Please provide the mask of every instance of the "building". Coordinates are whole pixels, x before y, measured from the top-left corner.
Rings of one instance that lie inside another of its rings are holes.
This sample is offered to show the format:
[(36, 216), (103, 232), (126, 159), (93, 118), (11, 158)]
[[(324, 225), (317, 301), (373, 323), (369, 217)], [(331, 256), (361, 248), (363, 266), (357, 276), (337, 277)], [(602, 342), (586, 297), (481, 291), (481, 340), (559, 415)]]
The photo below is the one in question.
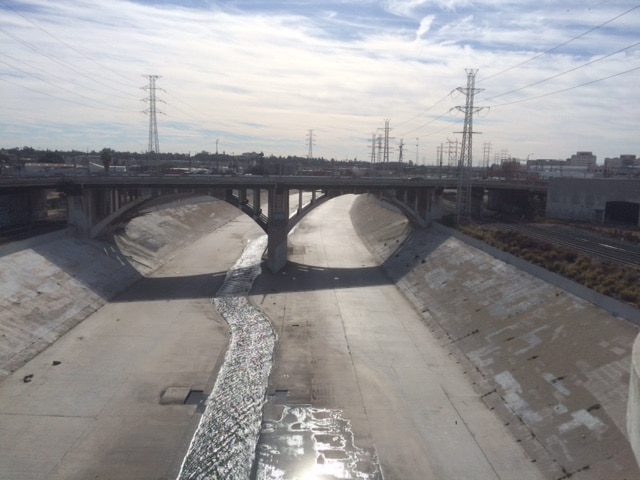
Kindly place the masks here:
[(585, 167), (595, 166), (596, 162), (596, 156), (591, 152), (582, 151), (578, 151), (578, 152), (570, 157), (567, 161), (568, 166), (587, 166)]
[(640, 166), (640, 159), (636, 159), (636, 155), (628, 154), (624, 154), (619, 157), (613, 158), (605, 158), (604, 165), (608, 168), (618, 168)]

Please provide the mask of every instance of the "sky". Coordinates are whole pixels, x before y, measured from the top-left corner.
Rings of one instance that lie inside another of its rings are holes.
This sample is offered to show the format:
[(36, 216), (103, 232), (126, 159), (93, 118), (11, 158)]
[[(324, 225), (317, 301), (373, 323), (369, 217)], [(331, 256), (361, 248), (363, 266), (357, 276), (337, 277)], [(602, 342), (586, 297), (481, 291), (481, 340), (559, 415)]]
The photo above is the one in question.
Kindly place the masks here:
[[(472, 120), (473, 165), (504, 159), (566, 159), (578, 151), (592, 151), (601, 164), (606, 157), (640, 153), (640, 3), (636, 0), (517, 0), (255, 0), (0, 0), (0, 149), (27, 146), (40, 149), (94, 151), (110, 148), (117, 151), (147, 152), (154, 92), (159, 151), (196, 154), (203, 151), (227, 153), (262, 152), (266, 155), (308, 155), (310, 139), (313, 157), (371, 161), (373, 138), (384, 134), (385, 120), (389, 126), (390, 160), (435, 165), (442, 147), (444, 164), (455, 163), (455, 147), (461, 142), (465, 116)], [(156, 78), (152, 93), (149, 75)]]

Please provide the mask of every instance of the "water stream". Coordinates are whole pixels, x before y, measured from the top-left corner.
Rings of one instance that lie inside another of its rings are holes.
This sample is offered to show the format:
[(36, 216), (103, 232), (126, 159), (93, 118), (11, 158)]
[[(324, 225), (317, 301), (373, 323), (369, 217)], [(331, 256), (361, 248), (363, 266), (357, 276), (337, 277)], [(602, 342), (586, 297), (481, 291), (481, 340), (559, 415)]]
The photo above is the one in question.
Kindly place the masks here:
[(362, 450), (355, 446), (349, 421), (343, 419), (340, 410), (318, 409), (308, 405), (291, 405), (271, 399), (270, 411), (271, 415), (262, 420), (276, 339), (276, 335), (268, 318), (250, 304), (247, 297), (254, 280), (261, 273), (261, 260), (268, 241), (266, 235), (249, 243), (240, 258), (228, 273), (225, 282), (213, 300), (218, 311), (228, 323), (230, 330), (229, 347), (202, 417), (183, 462), (178, 479), (246, 480), (291, 479), (365, 479), (382, 480), (383, 476), (374, 450)]
[(213, 301), (218, 311), (226, 320), (230, 329), (230, 340), (223, 364), (207, 402), (206, 408), (181, 467), (178, 479), (206, 479), (245, 480), (250, 478), (261, 422), (276, 336), (268, 319), (248, 302), (247, 295), (252, 284), (261, 271), (260, 263), (268, 238), (264, 236), (249, 243), (241, 257), (228, 273), (224, 284)]

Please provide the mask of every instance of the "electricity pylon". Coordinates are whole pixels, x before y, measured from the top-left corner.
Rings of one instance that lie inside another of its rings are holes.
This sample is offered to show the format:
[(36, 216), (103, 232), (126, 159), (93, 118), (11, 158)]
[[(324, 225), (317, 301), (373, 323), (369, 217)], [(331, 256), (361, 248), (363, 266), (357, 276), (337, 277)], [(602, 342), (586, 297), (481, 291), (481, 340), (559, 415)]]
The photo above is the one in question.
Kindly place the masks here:
[(375, 164), (376, 162), (376, 133), (374, 132), (370, 141), (371, 143), (371, 165)]
[[(390, 159), (390, 145), (389, 141), (393, 139), (389, 136), (390, 132), (390, 119), (385, 119), (384, 136), (383, 134), (384, 142), (384, 147), (382, 157), (379, 156), (378, 159), (384, 163), (388, 163)], [(378, 129), (381, 130), (383, 129)]]
[(142, 87), (142, 89), (148, 91), (148, 97), (142, 100), (148, 103), (148, 109), (143, 112), (149, 116), (149, 129), (148, 148), (147, 152), (150, 158), (156, 161), (156, 167), (159, 171), (159, 165), (157, 161), (157, 155), (159, 152), (159, 146), (157, 122), (157, 113), (163, 113), (157, 111), (156, 104), (158, 100), (156, 96), (156, 90), (159, 90), (156, 86), (156, 80), (161, 77), (157, 75), (142, 75), (149, 79), (149, 85)]
[(467, 75), (467, 84), (466, 88), (460, 87), (456, 89), (465, 94), (466, 98), (465, 107), (457, 106), (456, 109), (465, 113), (460, 156), (458, 163), (458, 180), (456, 202), (456, 223), (461, 224), (470, 224), (471, 218), (472, 186), (471, 187), (472, 167), (472, 135), (479, 132), (473, 132), (473, 114), (478, 112), (483, 109), (474, 107), (474, 97), (476, 93), (483, 90), (475, 88), (475, 76), (478, 69), (466, 69)]
[(310, 129), (307, 135), (306, 135), (308, 147), (308, 151), (307, 158), (311, 159), (314, 157), (313, 156), (314, 134), (312, 129)]
[(485, 168), (489, 168), (490, 164), (490, 158), (492, 146), (492, 142), (490, 141), (488, 142), (484, 142), (483, 149), (483, 165)]

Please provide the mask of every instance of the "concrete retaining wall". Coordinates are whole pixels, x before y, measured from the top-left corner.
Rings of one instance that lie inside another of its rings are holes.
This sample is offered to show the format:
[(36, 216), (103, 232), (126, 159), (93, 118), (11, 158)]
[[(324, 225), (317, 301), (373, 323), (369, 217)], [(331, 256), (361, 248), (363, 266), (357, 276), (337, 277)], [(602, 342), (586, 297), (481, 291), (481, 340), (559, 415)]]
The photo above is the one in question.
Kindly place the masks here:
[[(598, 306), (611, 313), (634, 323), (640, 326), (640, 310), (610, 297), (605, 296), (561, 276), (506, 253), (475, 239), (462, 234), (452, 229), (437, 224), (434, 228), (445, 230), (453, 236), (471, 245), (521, 269)], [(640, 334), (635, 340), (633, 347), (629, 384), (629, 391), (627, 405), (627, 435), (637, 461), (640, 466)]]
[(239, 210), (224, 202), (205, 197), (175, 201), (171, 204), (151, 206), (125, 225), (115, 244), (108, 241), (79, 238), (67, 230), (40, 236), (0, 247), (0, 380), (32, 358), (119, 293), (160, 266), (188, 244), (242, 214)]
[(458, 231), (439, 224), (434, 224), (433, 228), (443, 231), (475, 248), (483, 251), (500, 260), (512, 265), (545, 281), (597, 306), (618, 317), (623, 318), (635, 324), (640, 326), (640, 310), (628, 304), (601, 294), (578, 283), (500, 250), (472, 237), (463, 234)]
[(640, 336), (638, 336), (634, 343), (632, 355), (629, 391), (627, 409), (627, 434), (638, 463), (640, 466)]
[(620, 201), (640, 203), (640, 180), (615, 179), (550, 178), (548, 182), (548, 191), (545, 214), (549, 218), (555, 218), (576, 221), (603, 222), (607, 202)]
[[(446, 349), (459, 360), (479, 396), (505, 423), (547, 478), (609, 479), (614, 471), (618, 478), (640, 478), (640, 470), (627, 435), (627, 417), (632, 349), (638, 331), (638, 313), (627, 305), (604, 298), (585, 288), (444, 227), (436, 226), (425, 229), (412, 229), (398, 215), (363, 197), (354, 206), (354, 224), (371, 251), (380, 258), (389, 276), (422, 314), (425, 323)], [(375, 220), (365, 224), (366, 216)]]

